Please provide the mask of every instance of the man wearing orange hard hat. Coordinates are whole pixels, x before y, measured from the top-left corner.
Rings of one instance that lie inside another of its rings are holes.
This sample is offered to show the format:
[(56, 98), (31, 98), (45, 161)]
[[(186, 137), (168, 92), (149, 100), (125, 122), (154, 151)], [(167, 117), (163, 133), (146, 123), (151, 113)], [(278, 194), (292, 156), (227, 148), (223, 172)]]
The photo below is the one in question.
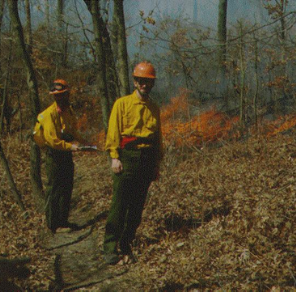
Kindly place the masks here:
[[(48, 179), (45, 192), (46, 198), (46, 205), (45, 209), (47, 226), (54, 234), (58, 228), (70, 228), (75, 229), (79, 228), (76, 224), (68, 222), (70, 203), (73, 188), (74, 166), (72, 152), (78, 150), (79, 147), (74, 140), (84, 144), (87, 142), (78, 134), (76, 126), (76, 118), (69, 101), (70, 93), (70, 89), (68, 83), (62, 79), (56, 79), (53, 83), (49, 93), (54, 97), (54, 101), (51, 105), (38, 115), (34, 134), (41, 128), (42, 134), (43, 145), (37, 144), (46, 149), (46, 171)], [(34, 136), (35, 141), (37, 141)]]
[(155, 83), (156, 75), (154, 66), (148, 62), (142, 62), (135, 66), (133, 73), (135, 91), (130, 95), (119, 98), (114, 104), (110, 117), (106, 141), (106, 150), (108, 151), (112, 161), (111, 166), (113, 173), (113, 197), (106, 225), (104, 241), (104, 258), (106, 263), (111, 264), (115, 264), (120, 260), (120, 256), (131, 260), (135, 259), (132, 252), (131, 246), (135, 237), (136, 231), (140, 224), (143, 210), (149, 186), (153, 180), (156, 180), (159, 174), (159, 165), (163, 155), (160, 118), (160, 111), (158, 106), (151, 100), (149, 95)]

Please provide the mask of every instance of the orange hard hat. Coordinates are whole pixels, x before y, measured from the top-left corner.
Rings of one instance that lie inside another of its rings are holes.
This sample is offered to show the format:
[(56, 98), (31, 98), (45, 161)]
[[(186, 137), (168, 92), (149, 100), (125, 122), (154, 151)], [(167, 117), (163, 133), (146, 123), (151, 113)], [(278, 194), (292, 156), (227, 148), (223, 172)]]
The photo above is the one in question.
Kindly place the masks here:
[(62, 93), (67, 92), (69, 91), (69, 87), (67, 82), (65, 80), (61, 79), (58, 79), (54, 81), (50, 90), (49, 94), (58, 94)]
[(154, 66), (150, 63), (146, 61), (142, 62), (141, 62), (135, 66), (133, 73), (134, 78), (135, 77), (146, 78), (150, 78), (154, 79), (156, 78), (156, 74)]

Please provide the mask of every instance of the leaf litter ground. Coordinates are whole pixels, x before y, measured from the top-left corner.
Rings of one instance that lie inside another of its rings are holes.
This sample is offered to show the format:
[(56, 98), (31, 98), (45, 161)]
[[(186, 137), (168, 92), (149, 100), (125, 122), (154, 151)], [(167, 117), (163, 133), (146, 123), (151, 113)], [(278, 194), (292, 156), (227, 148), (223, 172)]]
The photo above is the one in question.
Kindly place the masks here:
[(106, 266), (103, 262), (101, 253), (105, 222), (112, 194), (112, 186), (108, 159), (105, 153), (78, 153), (74, 155), (75, 167), (75, 182), (70, 220), (80, 225), (81, 229), (74, 232), (65, 231), (52, 235), (46, 230), (43, 212), (37, 212), (31, 193), (29, 174), (29, 148), (28, 143), (16, 148), (17, 141), (11, 137), (2, 143), (18, 188), (22, 195), (28, 214), (26, 219), (14, 202), (6, 180), (5, 174), (1, 171), (0, 216), (1, 254), (9, 258), (29, 256), (31, 275), (26, 280), (14, 279), (15, 285), (24, 290), (44, 291), (61, 289), (65, 290), (120, 291), (132, 290), (136, 291), (151, 290), (172, 291), (177, 290), (196, 291), (231, 290), (270, 291), (295, 290), (296, 284), (296, 177), (296, 157), (295, 132), (288, 135), (281, 135), (268, 139), (251, 139), (241, 142), (226, 143), (220, 148), (205, 148), (200, 151), (188, 152), (168, 147), (162, 167), (161, 178), (151, 186), (141, 225), (138, 231), (134, 249), (138, 262), (134, 264), (119, 264), (115, 266)]

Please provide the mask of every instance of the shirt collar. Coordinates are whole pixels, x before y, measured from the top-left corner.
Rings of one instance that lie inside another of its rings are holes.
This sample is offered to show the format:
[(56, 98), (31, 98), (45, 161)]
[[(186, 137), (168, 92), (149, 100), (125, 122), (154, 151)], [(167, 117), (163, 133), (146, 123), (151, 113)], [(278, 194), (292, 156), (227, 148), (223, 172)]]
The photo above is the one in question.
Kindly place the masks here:
[(62, 108), (58, 105), (56, 101), (54, 101), (55, 107), (56, 110), (59, 115), (60, 115), (68, 111), (69, 107)]
[(145, 104), (149, 103), (150, 99), (149, 98), (145, 100), (141, 100), (138, 95), (136, 90), (134, 90), (134, 92), (132, 94), (133, 99), (135, 104)]

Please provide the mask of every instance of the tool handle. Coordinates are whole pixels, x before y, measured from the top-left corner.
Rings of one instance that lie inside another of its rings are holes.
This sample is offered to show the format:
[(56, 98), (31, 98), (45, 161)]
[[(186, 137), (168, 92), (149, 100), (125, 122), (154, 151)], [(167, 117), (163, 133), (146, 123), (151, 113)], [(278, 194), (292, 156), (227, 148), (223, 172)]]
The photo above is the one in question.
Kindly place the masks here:
[(78, 147), (78, 150), (81, 151), (98, 151), (97, 146), (92, 146), (82, 145)]

